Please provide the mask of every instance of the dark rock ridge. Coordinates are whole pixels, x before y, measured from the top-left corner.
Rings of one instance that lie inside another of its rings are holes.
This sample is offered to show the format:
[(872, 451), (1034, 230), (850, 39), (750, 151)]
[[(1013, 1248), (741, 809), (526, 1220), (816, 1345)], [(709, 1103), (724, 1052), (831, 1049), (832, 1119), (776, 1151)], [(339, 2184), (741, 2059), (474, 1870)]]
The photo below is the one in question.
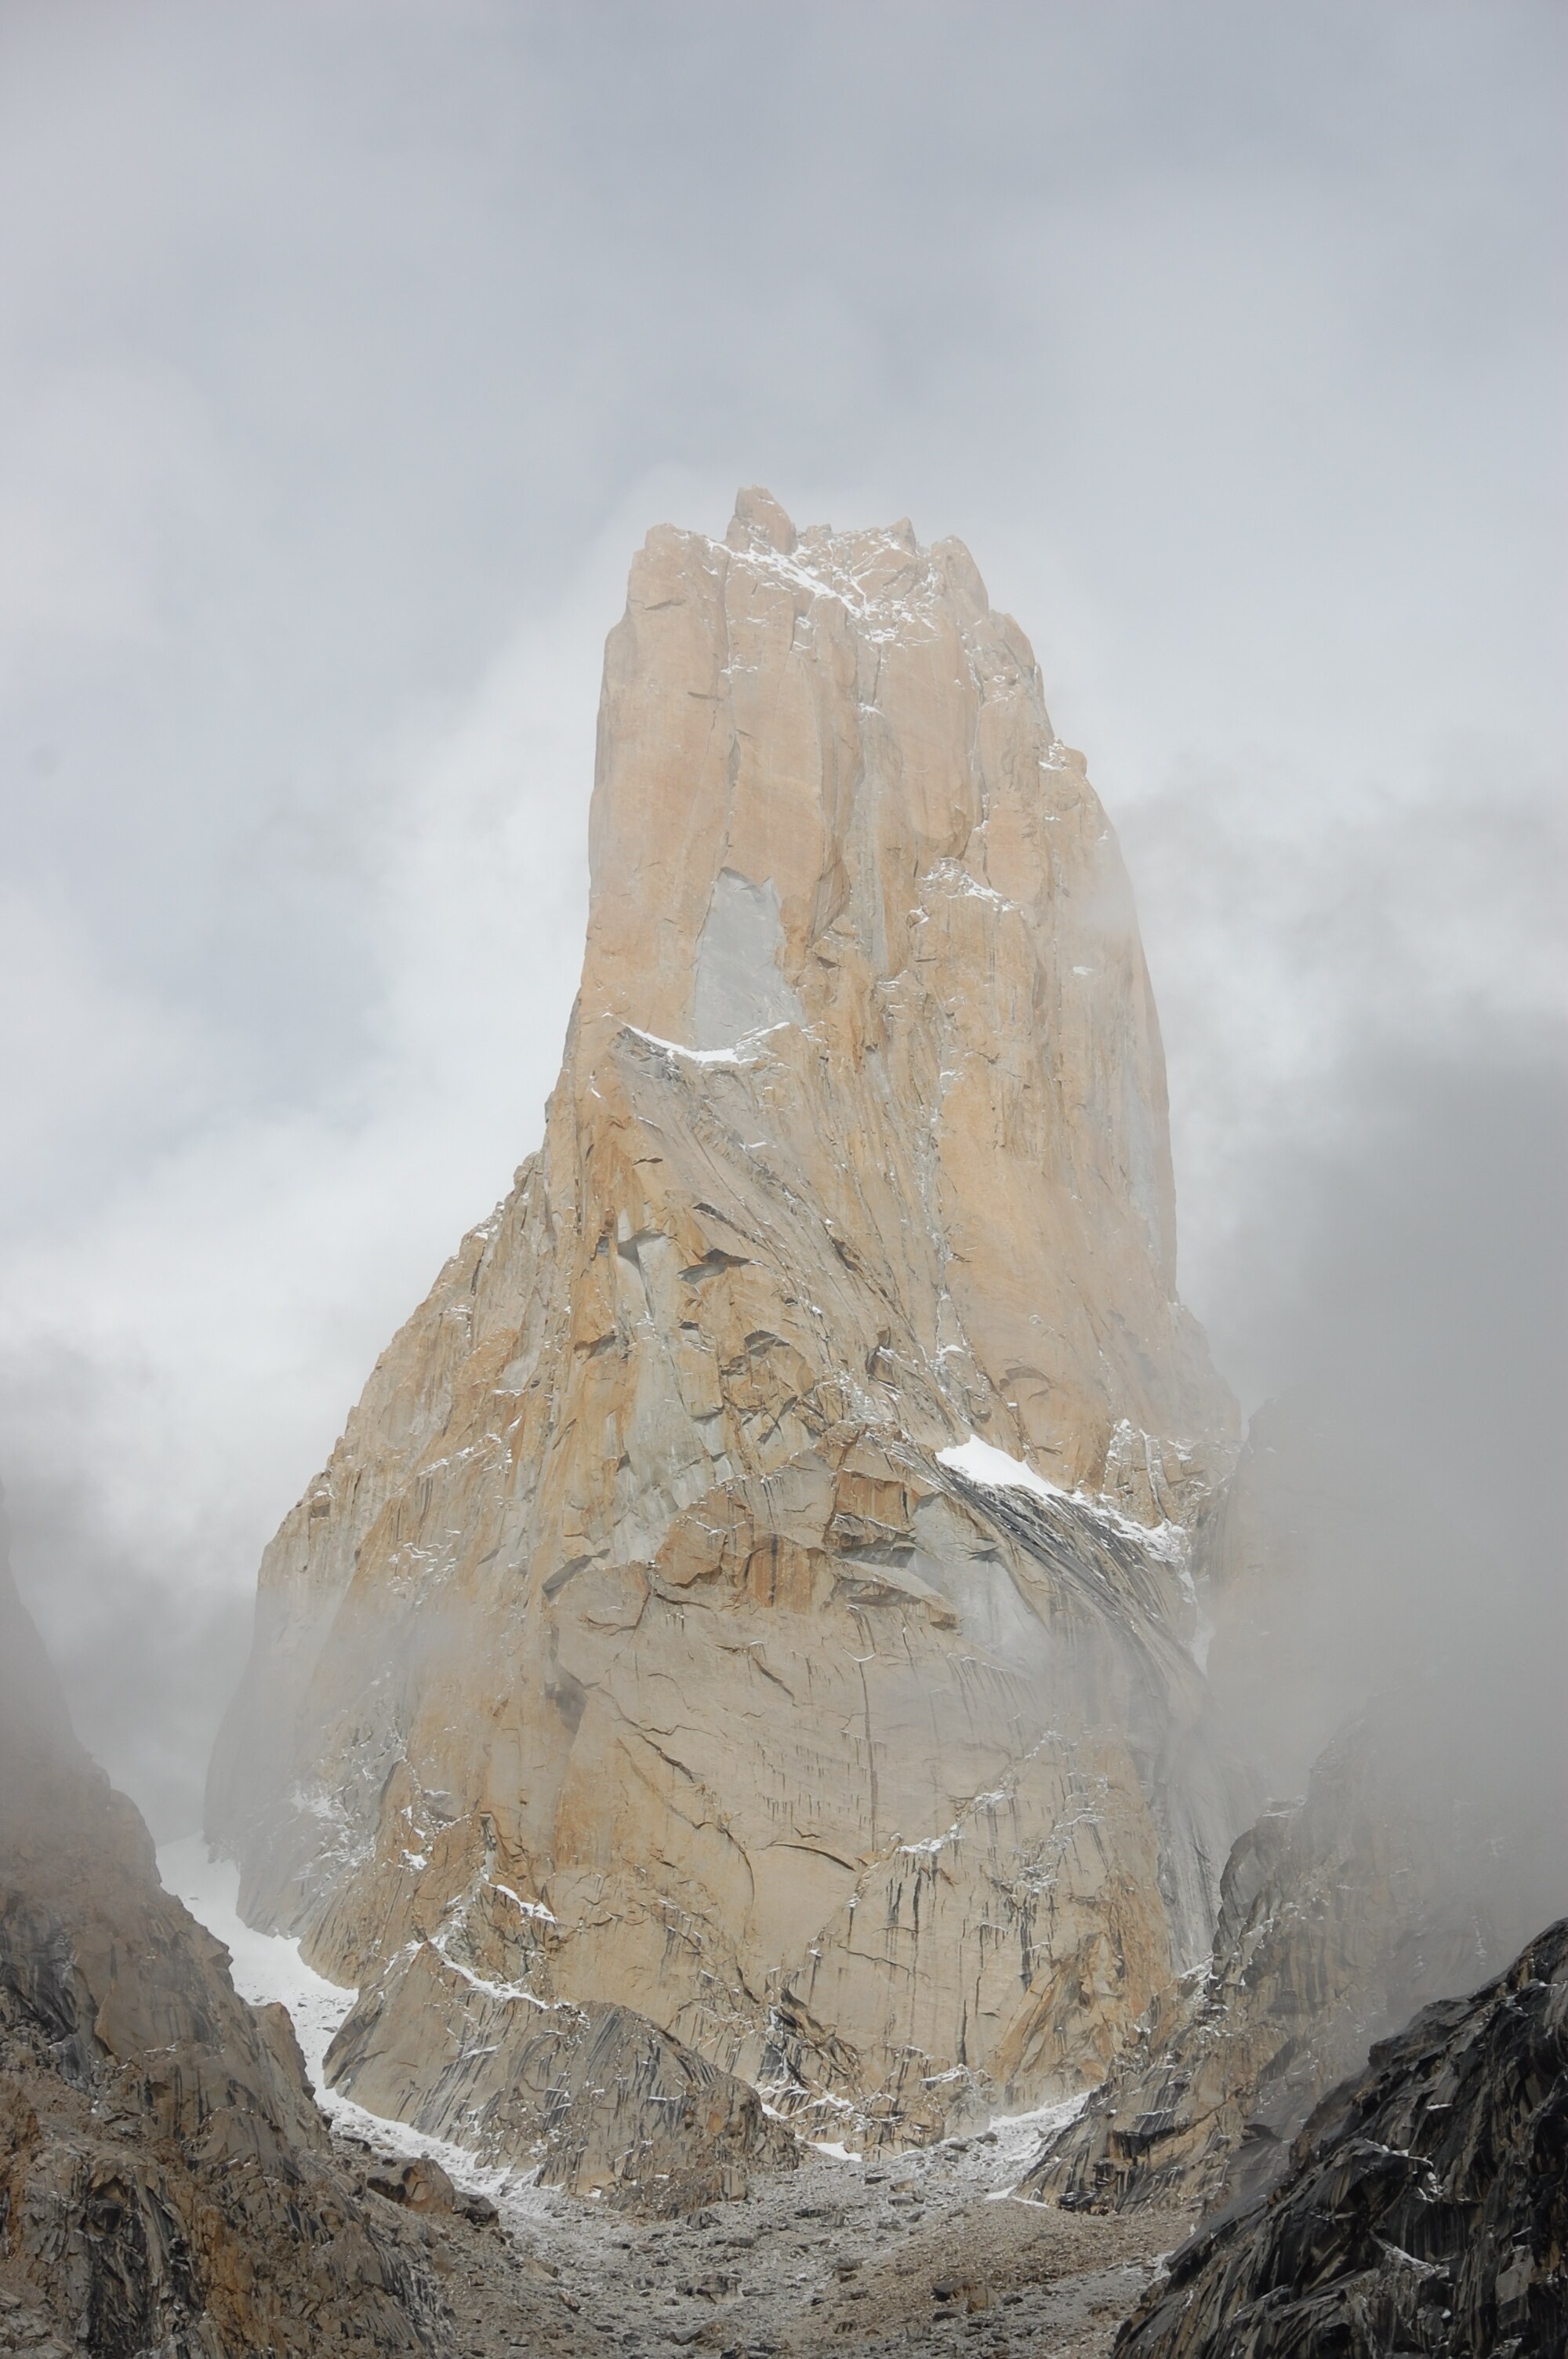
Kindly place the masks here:
[(248, 2009), (231, 1984), (227, 1953), (159, 1884), (146, 1827), (76, 1742), (55, 1677), (0, 1551), (0, 2348), (54, 2359), (82, 2351), (98, 2359), (249, 2359), (249, 2354), (435, 2354), (451, 2350), (452, 2316), (438, 2278), (452, 2268), (423, 2226), (368, 2193), (335, 2156), (284, 2009)]
[(1119, 2359), (1547, 2359), (1568, 2349), (1568, 1919), (1532, 1940), (1507, 1973), (1471, 1997), (1431, 2005), (1394, 2038), (1374, 2048), (1367, 2069), (1327, 2096), (1295, 2140), (1287, 2174), (1273, 2190), (1208, 2223), (1184, 2246), (1117, 2341)]

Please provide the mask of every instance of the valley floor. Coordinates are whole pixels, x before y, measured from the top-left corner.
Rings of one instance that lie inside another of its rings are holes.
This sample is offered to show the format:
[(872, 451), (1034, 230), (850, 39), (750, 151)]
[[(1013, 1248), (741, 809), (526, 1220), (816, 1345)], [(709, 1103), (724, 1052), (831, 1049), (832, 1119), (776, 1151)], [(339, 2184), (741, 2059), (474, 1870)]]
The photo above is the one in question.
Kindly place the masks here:
[[(382, 2157), (434, 2158), (459, 2186), (490, 2198), (500, 2229), (480, 2230), (459, 2219), (428, 2222), (432, 2259), (459, 2330), (451, 2359), (493, 2359), (547, 2347), (568, 2358), (676, 2359), (683, 2351), (795, 2359), (830, 2350), (857, 2354), (961, 2352), (977, 2359), (1103, 2359), (1163, 2255), (1182, 2241), (1192, 2223), (1174, 2211), (1102, 2220), (1021, 2201), (1010, 2195), (1051, 2116), (1004, 2119), (979, 2136), (879, 2160), (813, 2149), (798, 2170), (756, 2175), (748, 2199), (715, 2206), (689, 2220), (649, 2221), (477, 2168), (460, 2152), (323, 2094), (348, 2163), (369, 2179)], [(278, 1997), (291, 2008), (313, 2074), (349, 1998), (301, 1966), (294, 1943), (249, 1933), (233, 1914), (233, 1871), (209, 1863), (199, 1841), (160, 1854), (164, 1879), (233, 1951), (235, 1985), (254, 2003)]]
[[(1047, 2359), (1100, 2359), (1147, 2283), (1159, 2256), (1180, 2241), (1188, 2223), (1172, 2212), (1119, 2222), (1073, 2215), (1007, 2197), (1036, 2133), (1005, 2125), (979, 2138), (870, 2165), (815, 2155), (799, 2170), (757, 2178), (749, 2199), (715, 2207), (688, 2223), (642, 2223), (531, 2187), (499, 2199), (508, 2237), (528, 2268), (553, 2270), (584, 2326), (618, 2350), (656, 2355), (682, 2348), (760, 2354), (947, 2351)], [(508, 2347), (475, 2337), (474, 2354)]]

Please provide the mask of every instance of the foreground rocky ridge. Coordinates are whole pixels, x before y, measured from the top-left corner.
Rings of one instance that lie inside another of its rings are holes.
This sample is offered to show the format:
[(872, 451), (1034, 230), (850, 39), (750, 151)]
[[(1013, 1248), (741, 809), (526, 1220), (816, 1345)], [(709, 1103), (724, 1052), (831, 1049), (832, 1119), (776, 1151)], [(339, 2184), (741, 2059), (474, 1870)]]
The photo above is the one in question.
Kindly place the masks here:
[[(899, 2142), (1087, 2084), (1164, 1984), (1207, 1949), (1221, 1861), (1251, 1807), (1217, 1745), (1198, 1670), (1185, 1529), (1232, 1451), (1233, 1410), (1173, 1290), (1173, 1219), (1159, 1038), (1120, 860), (1080, 760), (1054, 736), (1030, 648), (955, 542), (922, 550), (910, 530), (799, 537), (770, 499), (751, 494), (722, 544), (665, 529), (650, 536), (606, 658), (584, 979), (543, 1148), (384, 1354), (328, 1467), (282, 1528), (263, 1567), (253, 1660), (213, 1762), (209, 1831), (242, 1862), (244, 1914), (301, 1935), (313, 1963), (362, 1990), (333, 2057), (342, 2086), (483, 2151), (543, 2156), (537, 2115), (514, 2100), (518, 2056), (572, 2045), (608, 2009), (634, 2049), (665, 2038), (832, 2135)], [(621, 2124), (622, 2171), (650, 2155), (647, 2111)], [(745, 2103), (727, 2089), (717, 2110), (730, 2136)]]
[[(50, 2359), (84, 2350), (100, 2359), (248, 2359), (248, 2354), (445, 2354), (454, 2349), (453, 2292), (469, 2276), (493, 2277), (503, 2266), (446, 2194), (440, 2234), (374, 2191), (330, 2144), (283, 2008), (248, 2009), (233, 1993), (224, 1951), (158, 1884), (146, 1827), (76, 1744), (52, 1673), (0, 1553), (0, 2348)], [(538, 2340), (570, 2348), (548, 2317)]]
[[(642, 2212), (681, 2213), (746, 2193), (753, 2168), (788, 2170), (799, 2158), (797, 2140), (768, 2116), (755, 2091), (714, 2066), (642, 2016), (605, 2005), (540, 2006), (453, 1978), (433, 1944), (416, 1945), (377, 1980), (368, 2002), (352, 2011), (327, 2055), (333, 2082), (373, 2114), (406, 2118), (421, 2133), (464, 2146), (480, 2161), (506, 2163), (524, 2155), (534, 2159), (539, 2184), (611, 2199)], [(419, 2102), (410, 2106), (406, 2056), (435, 2049), (446, 2059), (438, 2077), (418, 2080)]]
[(1287, 2176), (1271, 2193), (1206, 2223), (1182, 2251), (1116, 2343), (1123, 2359), (1385, 2359), (1393, 2352), (1438, 2359), (1540, 2359), (1568, 2347), (1568, 1920), (1533, 1940), (1505, 1975), (1472, 1996), (1432, 2005), (1395, 2038), (1374, 2048), (1368, 2068), (1325, 2100), (1296, 2139)]

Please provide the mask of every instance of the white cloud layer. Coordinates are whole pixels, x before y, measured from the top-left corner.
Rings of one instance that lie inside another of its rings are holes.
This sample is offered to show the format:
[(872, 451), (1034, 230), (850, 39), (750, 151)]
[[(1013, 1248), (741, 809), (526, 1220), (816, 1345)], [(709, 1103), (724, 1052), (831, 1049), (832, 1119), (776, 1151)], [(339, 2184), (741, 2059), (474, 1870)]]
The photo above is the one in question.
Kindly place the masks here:
[(0, 747), (8, 849), (0, 903), (0, 1066), (13, 1142), (0, 1200), (0, 1448), (22, 1579), (66, 1672), (86, 1734), (169, 1833), (182, 1830), (267, 1532), (327, 1451), (375, 1352), (537, 1137), (577, 972), (599, 655), (633, 545), (662, 517), (720, 529), (737, 482), (767, 481), (802, 521), (914, 517), (924, 538), (957, 531), (1034, 639), (1061, 734), (1083, 746), (1129, 849), (1168, 1037), (1187, 1288), (1249, 1394), (1280, 1374), (1254, 1312), (1261, 1271), (1292, 1268), (1311, 1219), (1281, 1176), (1366, 1123), (1363, 1051), (1463, 1049), (1479, 1019), (1535, 1027), (1556, 1006), (1550, 825), (1561, 761), (1561, 361), (1553, 349), (1554, 190), (1564, 24), (1552, 6), (1417, 5), (811, 5), (376, 0), (217, 11), (192, 0), (17, 0), (0, 16)]

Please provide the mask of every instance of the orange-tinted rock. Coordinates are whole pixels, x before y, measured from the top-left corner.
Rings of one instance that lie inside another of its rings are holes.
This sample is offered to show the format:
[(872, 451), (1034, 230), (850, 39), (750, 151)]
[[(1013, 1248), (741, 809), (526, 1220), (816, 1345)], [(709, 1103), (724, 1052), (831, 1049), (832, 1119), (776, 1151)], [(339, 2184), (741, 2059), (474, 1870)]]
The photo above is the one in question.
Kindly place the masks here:
[[(246, 1912), (301, 1932), (318, 1966), (367, 1986), (355, 2052), (365, 2073), (379, 1978), (418, 1942), (534, 2002), (627, 2010), (780, 2101), (892, 2137), (924, 2136), (1002, 2090), (1028, 2101), (1096, 2079), (1119, 2034), (1206, 1941), (1235, 1808), (1206, 1758), (1183, 1531), (1231, 1450), (1232, 1408), (1174, 1291), (1173, 1218), (1160, 1041), (1124, 872), (1082, 762), (1053, 734), (1032, 652), (956, 542), (922, 550), (910, 530), (798, 536), (767, 495), (744, 494), (724, 544), (665, 528), (649, 536), (605, 658), (584, 978), (542, 1147), (383, 1356), (329, 1464), (267, 1552), (252, 1663), (214, 1761), (210, 1824), (242, 1860)], [(429, 2104), (460, 2033), (446, 2008), (378, 2074), (379, 2101), (412, 2116)], [(971, 1482), (941, 1458), (978, 1434), (1048, 1495)]]

